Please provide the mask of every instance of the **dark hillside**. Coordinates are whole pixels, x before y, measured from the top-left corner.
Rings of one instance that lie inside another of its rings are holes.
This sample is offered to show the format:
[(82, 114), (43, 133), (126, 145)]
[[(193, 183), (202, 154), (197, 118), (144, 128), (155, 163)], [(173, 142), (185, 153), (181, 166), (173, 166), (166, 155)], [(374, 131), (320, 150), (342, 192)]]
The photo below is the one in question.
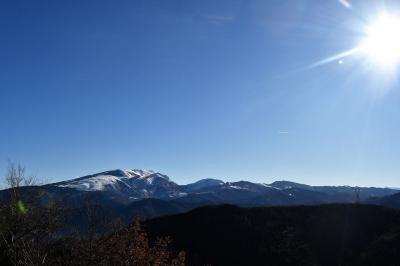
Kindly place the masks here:
[[(400, 253), (396, 252), (399, 241), (400, 212), (373, 205), (334, 204), (334, 205), (286, 207), (242, 208), (228, 205), (204, 207), (182, 214), (154, 219), (147, 222), (146, 226), (151, 236), (171, 236), (178, 248), (186, 251), (188, 263), (192, 265), (203, 265), (207, 264), (216, 265), (397, 265), (400, 260)], [(380, 262), (385, 264), (374, 264)]]
[(397, 193), (392, 195), (381, 197), (376, 197), (368, 199), (367, 202), (368, 203), (374, 204), (381, 205), (392, 208), (400, 208), (400, 193)]

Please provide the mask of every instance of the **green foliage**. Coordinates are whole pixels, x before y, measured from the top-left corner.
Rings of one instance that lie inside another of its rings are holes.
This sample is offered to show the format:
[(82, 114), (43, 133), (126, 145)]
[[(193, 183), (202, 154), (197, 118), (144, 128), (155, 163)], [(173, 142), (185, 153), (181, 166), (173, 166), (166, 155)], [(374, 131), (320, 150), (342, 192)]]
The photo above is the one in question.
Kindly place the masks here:
[(18, 210), (19, 210), (21, 214), (26, 214), (28, 210), (27, 209), (24, 204), (22, 200), (18, 200), (17, 204)]

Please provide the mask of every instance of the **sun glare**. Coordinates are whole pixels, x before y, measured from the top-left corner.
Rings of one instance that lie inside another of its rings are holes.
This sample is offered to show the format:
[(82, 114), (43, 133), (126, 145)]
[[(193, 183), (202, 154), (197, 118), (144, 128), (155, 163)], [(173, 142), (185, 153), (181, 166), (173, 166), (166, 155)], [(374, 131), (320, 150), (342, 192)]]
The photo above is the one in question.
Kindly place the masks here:
[(360, 51), (365, 54), (370, 61), (382, 68), (387, 69), (396, 67), (400, 62), (400, 17), (388, 14), (384, 14), (378, 18), (375, 22), (367, 26), (366, 31), (366, 35), (359, 47)]

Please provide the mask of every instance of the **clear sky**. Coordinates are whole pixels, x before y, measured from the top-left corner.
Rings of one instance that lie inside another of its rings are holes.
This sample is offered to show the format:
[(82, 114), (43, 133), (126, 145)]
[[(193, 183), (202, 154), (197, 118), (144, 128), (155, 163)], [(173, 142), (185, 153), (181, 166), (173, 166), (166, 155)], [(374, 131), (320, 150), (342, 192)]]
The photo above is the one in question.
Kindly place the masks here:
[(364, 26), (383, 8), (391, 12), (399, 9), (394, 3), (374, 1), (236, 0), (167, 0), (104, 1), (98, 0), (36, 1), (2, 0), (0, 4), (0, 173), (5, 172), (8, 159), (22, 163), (35, 175), (54, 181), (116, 168), (128, 169), (133, 168), (153, 169), (169, 175), (174, 181), (182, 184), (202, 178), (241, 179), (257, 182), (270, 182), (283, 179), (312, 184), (336, 184), (390, 186), (400, 186), (400, 84), (397, 79), (397, 69), (386, 70), (365, 61), (359, 54), (322, 60), (358, 46)]

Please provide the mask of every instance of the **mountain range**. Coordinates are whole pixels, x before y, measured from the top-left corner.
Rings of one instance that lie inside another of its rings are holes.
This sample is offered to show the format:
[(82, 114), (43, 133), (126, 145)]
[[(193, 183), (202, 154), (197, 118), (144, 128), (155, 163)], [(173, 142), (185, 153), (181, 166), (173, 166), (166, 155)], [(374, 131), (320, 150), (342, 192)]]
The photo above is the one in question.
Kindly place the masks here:
[[(111, 216), (117, 216), (128, 222), (136, 217), (149, 218), (185, 212), (195, 208), (208, 205), (231, 204), (243, 207), (305, 205), (314, 205), (334, 203), (353, 203), (357, 202), (384, 205), (391, 207), (400, 207), (400, 190), (389, 188), (338, 186), (313, 186), (287, 181), (276, 181), (270, 184), (245, 181), (229, 182), (216, 179), (202, 179), (196, 182), (184, 185), (180, 185), (171, 180), (167, 175), (149, 170), (123, 170), (117, 169), (89, 175), (65, 181), (34, 187), (24, 188), (27, 196), (32, 189), (47, 192), (41, 194), (41, 202), (59, 201), (71, 209), (79, 209), (87, 205), (94, 205), (102, 207)], [(5, 195), (5, 191), (0, 191), (0, 198)]]
[(141, 170), (137, 169), (129, 170), (122, 170), (118, 169), (80, 177), (75, 179), (47, 185), (47, 187), (68, 188), (75, 191), (88, 192), (102, 192), (107, 193), (127, 203), (144, 199), (152, 198), (168, 200), (179, 199), (199, 198), (215, 201), (222, 201), (225, 203), (244, 203), (252, 205), (258, 202), (268, 203), (268, 197), (273, 205), (277, 199), (281, 203), (311, 203), (314, 201), (321, 201), (332, 202), (341, 201), (350, 202), (358, 200), (365, 200), (370, 198), (387, 196), (397, 193), (398, 189), (367, 187), (335, 186), (313, 186), (286, 181), (277, 181), (270, 184), (262, 183), (253, 183), (248, 181), (226, 182), (216, 179), (202, 179), (196, 182), (185, 185), (179, 185), (171, 180), (167, 175), (149, 170)]
[[(364, 203), (387, 206), (393, 208), (400, 208), (400, 191), (392, 188), (338, 186), (314, 186), (287, 181), (277, 181), (270, 183), (256, 183), (247, 181), (227, 182), (222, 180), (206, 178), (193, 183), (182, 185), (176, 183), (167, 175), (153, 171), (136, 169), (130, 170), (123, 170), (117, 169), (84, 176), (69, 180), (37, 186), (20, 187), (20, 195), (22, 202), (34, 202), (48, 206), (56, 206), (60, 208), (65, 225), (59, 233), (67, 234), (77, 230), (83, 235), (91, 231), (90, 227), (94, 220), (101, 221), (100, 232), (110, 231), (114, 222), (120, 221), (126, 226), (135, 219), (146, 220), (153, 218), (184, 213), (200, 207), (228, 204), (246, 208), (253, 207), (315, 205), (338, 203)], [(0, 190), (0, 202), (9, 200), (13, 189)]]
[(68, 199), (80, 195), (98, 194), (105, 200), (116, 203), (126, 205), (147, 199), (155, 199), (189, 205), (199, 205), (229, 203), (244, 206), (298, 205), (304, 205), (328, 203), (349, 203), (359, 201), (361, 202), (393, 195), (400, 191), (395, 189), (387, 188), (341, 186), (313, 186), (287, 181), (277, 181), (269, 184), (263, 183), (255, 183), (247, 181), (227, 182), (216, 179), (203, 179), (187, 185), (179, 185), (170, 179), (167, 175), (149, 170), (122, 170), (118, 169), (85, 176), (74, 179), (42, 186), (50, 191), (58, 191)]

